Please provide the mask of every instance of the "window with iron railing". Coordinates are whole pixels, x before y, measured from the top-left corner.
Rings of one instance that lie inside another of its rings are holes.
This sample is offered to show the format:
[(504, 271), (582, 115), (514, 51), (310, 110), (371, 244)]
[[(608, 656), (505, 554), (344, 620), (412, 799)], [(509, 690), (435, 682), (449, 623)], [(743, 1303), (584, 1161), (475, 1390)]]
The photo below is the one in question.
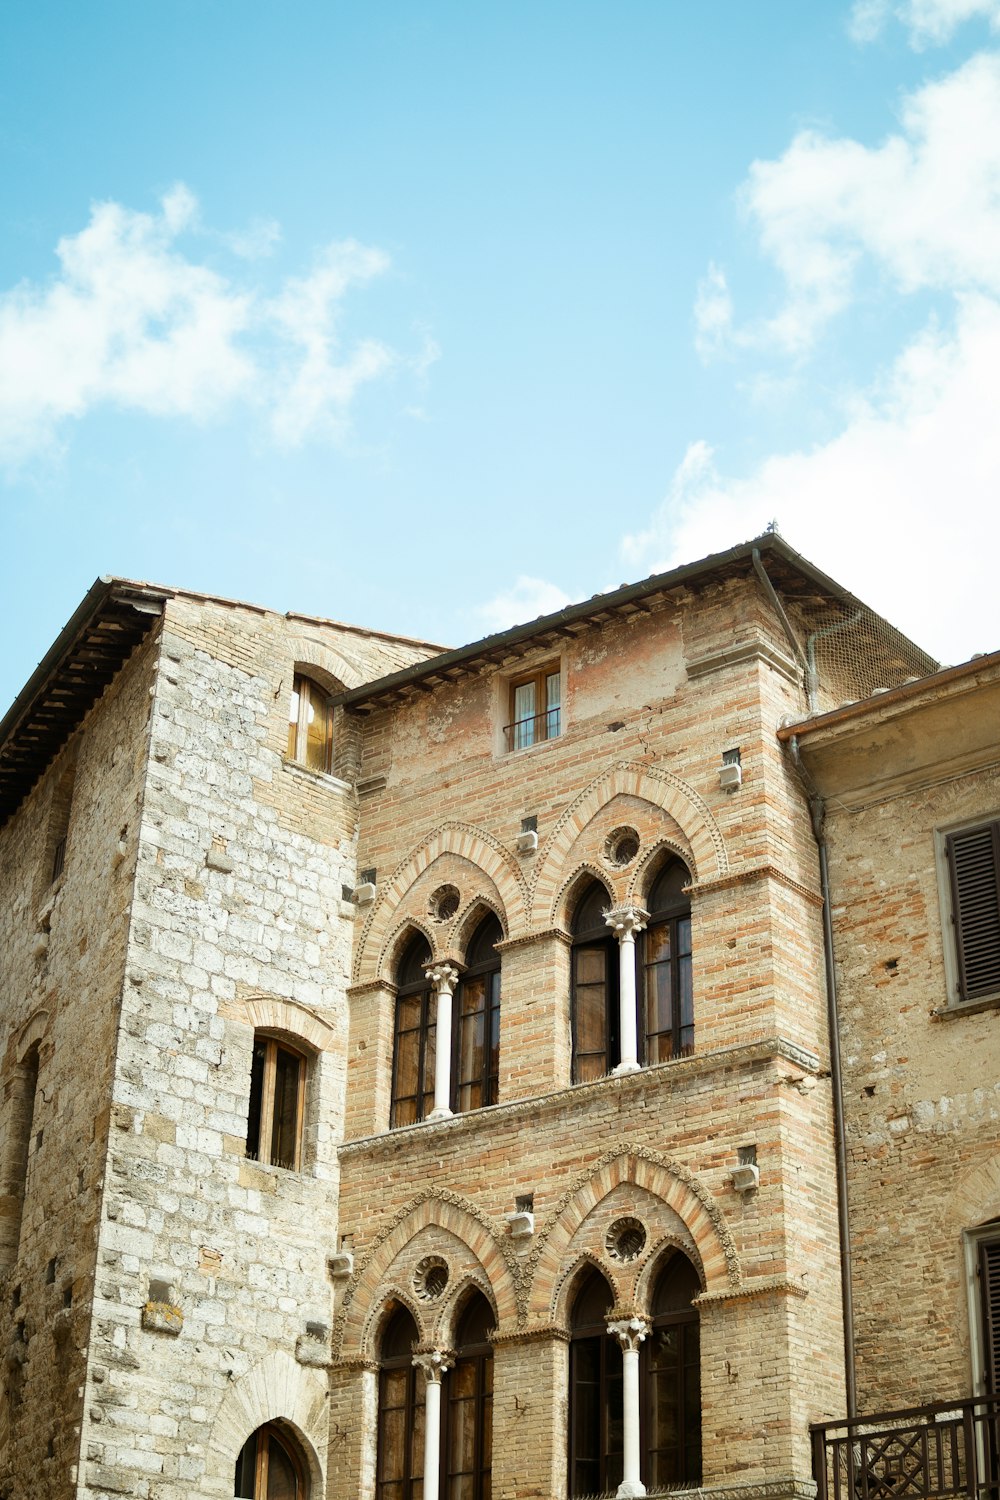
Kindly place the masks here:
[(550, 663), (529, 674), (513, 679), (509, 686), (509, 709), (510, 721), (504, 728), (505, 749), (509, 751), (523, 749), (540, 742), (558, 737), (562, 727), (561, 700), (561, 675), (558, 665)]

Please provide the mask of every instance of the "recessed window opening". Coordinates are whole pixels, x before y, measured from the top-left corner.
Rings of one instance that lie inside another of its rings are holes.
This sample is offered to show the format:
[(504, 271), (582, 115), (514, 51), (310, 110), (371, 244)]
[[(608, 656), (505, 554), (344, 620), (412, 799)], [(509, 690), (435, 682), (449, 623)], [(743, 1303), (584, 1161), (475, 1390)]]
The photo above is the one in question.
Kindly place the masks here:
[(619, 943), (605, 921), (604, 913), (612, 905), (610, 895), (601, 882), (593, 880), (580, 892), (572, 922), (572, 987), (571, 1004), (573, 1060), (572, 1073), (574, 1083), (602, 1078), (620, 1062), (619, 1013)]
[(455, 1024), (453, 1080), (454, 1108), (460, 1112), (495, 1104), (498, 1098), (501, 959), (495, 945), (502, 941), (503, 934), (499, 919), (492, 912), (478, 924), (466, 951), (466, 967), (458, 987), (454, 1006)]
[(309, 1492), (306, 1466), (302, 1455), (292, 1436), (276, 1423), (268, 1423), (256, 1430), (246, 1442), (236, 1461), (234, 1492), (238, 1500), (307, 1500)]
[(301, 1141), (304, 1106), (306, 1060), (304, 1055), (277, 1038), (260, 1033), (254, 1036), (246, 1153), (249, 1158), (291, 1170), (299, 1170), (301, 1163)]
[(595, 1496), (613, 1492), (623, 1479), (623, 1363), (621, 1345), (607, 1334), (607, 1320), (614, 1298), (610, 1285), (597, 1269), (587, 1273), (577, 1289), (571, 1312), (569, 1431), (569, 1495), (574, 1496)]
[(416, 1323), (407, 1309), (401, 1306), (392, 1314), (383, 1332), (380, 1356), (376, 1491), (378, 1500), (422, 1500), (423, 1486), (425, 1380), (423, 1372), (412, 1365), (412, 1352), (419, 1339)]
[(655, 1282), (652, 1303), (651, 1333), (640, 1350), (645, 1369), (646, 1409), (644, 1413), (646, 1470), (642, 1478), (653, 1490), (701, 1483), (701, 1425), (699, 1315), (692, 1303), (702, 1290), (696, 1269), (681, 1251), (674, 1253)]
[(646, 1062), (655, 1063), (690, 1054), (694, 1049), (694, 1029), (690, 901), (683, 888), (690, 884), (690, 874), (680, 859), (672, 858), (653, 882), (647, 900), (650, 917), (640, 942)]
[(561, 732), (561, 675), (558, 663), (550, 663), (532, 672), (515, 678), (509, 684), (508, 710), (510, 722), (504, 728), (506, 750), (518, 750), (559, 736)]
[(46, 850), (47, 878), (50, 883), (57, 881), (64, 872), (76, 771), (75, 761), (63, 771), (54, 789), (50, 811)]
[(474, 1292), (463, 1310), (456, 1331), (455, 1364), (447, 1376), (442, 1453), (444, 1459), (441, 1494), (458, 1500), (491, 1500), (493, 1373), (493, 1349), (488, 1337), (496, 1322), (492, 1308), (482, 1293)]
[(25, 1198), (29, 1188), (29, 1154), (32, 1141), (33, 1120), (38, 1090), (39, 1060), (39, 1044), (35, 1043), (29, 1050), (10, 1081), (6, 1105), (8, 1121), (7, 1158), (5, 1163), (13, 1211), (10, 1217), (0, 1223), (0, 1273), (17, 1261)]
[(407, 945), (397, 967), (398, 991), (396, 1001), (391, 1113), (390, 1124), (395, 1127), (417, 1123), (429, 1115), (433, 1107), (436, 1045), (436, 1022), (437, 994), (424, 968), (432, 959), (431, 949), (425, 937), (419, 933)]
[(289, 758), (315, 771), (327, 773), (332, 772), (334, 735), (334, 712), (328, 695), (316, 682), (302, 674), (295, 674), (289, 709), (287, 752)]

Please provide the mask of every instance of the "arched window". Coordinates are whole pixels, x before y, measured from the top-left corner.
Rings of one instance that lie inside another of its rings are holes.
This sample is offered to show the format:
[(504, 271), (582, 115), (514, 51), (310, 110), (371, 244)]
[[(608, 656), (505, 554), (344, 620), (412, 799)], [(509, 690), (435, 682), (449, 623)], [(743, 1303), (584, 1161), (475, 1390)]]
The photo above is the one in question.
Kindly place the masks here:
[(701, 1484), (701, 1419), (699, 1341), (699, 1315), (692, 1302), (702, 1289), (695, 1267), (680, 1250), (673, 1254), (655, 1281), (651, 1309), (651, 1331), (640, 1352), (645, 1369), (646, 1403), (645, 1417), (647, 1470), (643, 1477), (646, 1484), (654, 1489)]
[(287, 757), (313, 770), (328, 773), (332, 771), (334, 735), (334, 713), (328, 693), (309, 677), (295, 673), (289, 709)]
[(398, 1307), (387, 1324), (381, 1342), (377, 1451), (377, 1500), (420, 1500), (423, 1488), (425, 1381), (424, 1373), (412, 1365), (412, 1350), (419, 1337), (413, 1317), (405, 1307)]
[(498, 918), (491, 913), (478, 925), (466, 950), (466, 967), (458, 987), (454, 1006), (455, 1044), (453, 1079), (454, 1104), (457, 1111), (462, 1112), (497, 1103), (498, 1094), (500, 987), (500, 957), (494, 945), (502, 940), (503, 934)]
[(573, 1082), (583, 1082), (603, 1077), (620, 1062), (619, 1016), (619, 943), (604, 919), (604, 913), (613, 903), (604, 885), (595, 879), (579, 895), (572, 922), (572, 1012)]
[(623, 1477), (623, 1363), (621, 1346), (607, 1334), (607, 1317), (614, 1300), (610, 1285), (598, 1270), (588, 1272), (577, 1289), (571, 1312), (569, 1431), (569, 1495), (574, 1496), (604, 1494), (615, 1489)]
[(641, 936), (643, 1011), (646, 1062), (657, 1063), (691, 1053), (694, 1049), (690, 900), (682, 891), (691, 878), (686, 866), (674, 857), (666, 864), (653, 883), (646, 902), (650, 915), (646, 930)]
[(305, 1500), (309, 1492), (305, 1464), (291, 1435), (277, 1424), (268, 1423), (255, 1431), (246, 1442), (237, 1459), (234, 1492), (238, 1500)]
[(432, 960), (431, 948), (422, 934), (417, 934), (405, 948), (397, 968), (398, 993), (396, 1002), (391, 1117), (390, 1126), (410, 1125), (424, 1119), (433, 1108), (436, 1034), (436, 993), (423, 967)]
[(262, 1033), (255, 1033), (252, 1061), (246, 1154), (249, 1158), (292, 1170), (299, 1170), (301, 1163), (301, 1145), (306, 1073), (306, 1057), (284, 1042)]
[(444, 1456), (443, 1495), (460, 1500), (491, 1500), (493, 1368), (492, 1348), (488, 1336), (496, 1321), (492, 1309), (484, 1296), (476, 1292), (465, 1307), (456, 1332), (455, 1365), (446, 1377), (447, 1398), (442, 1452)]

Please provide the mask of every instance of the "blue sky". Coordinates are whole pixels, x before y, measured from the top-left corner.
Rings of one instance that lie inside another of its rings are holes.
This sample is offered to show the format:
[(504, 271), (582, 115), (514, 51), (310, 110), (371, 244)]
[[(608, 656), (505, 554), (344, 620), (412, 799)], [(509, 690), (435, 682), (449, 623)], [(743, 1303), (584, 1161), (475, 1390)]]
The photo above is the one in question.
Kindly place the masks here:
[(1000, 646), (995, 600), (1000, 454), (1000, 0), (642, 0), (481, 3), (152, 0), (147, 4), (40, 0), (6, 9), (0, 48), (0, 573), (6, 626), (0, 644), (0, 703), (8, 704), (97, 574), (121, 573), (454, 643), (747, 538), (775, 519), (786, 539), (949, 662)]

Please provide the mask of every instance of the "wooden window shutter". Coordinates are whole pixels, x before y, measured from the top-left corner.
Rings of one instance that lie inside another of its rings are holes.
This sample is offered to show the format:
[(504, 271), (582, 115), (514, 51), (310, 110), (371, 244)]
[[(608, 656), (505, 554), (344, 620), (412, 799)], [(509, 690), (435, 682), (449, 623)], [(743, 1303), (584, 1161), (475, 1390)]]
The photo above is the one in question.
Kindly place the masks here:
[(951, 874), (959, 979), (959, 999), (968, 1000), (1000, 991), (1000, 821), (950, 835), (947, 840), (947, 851)]
[(987, 1392), (994, 1395), (1000, 1394), (1000, 1239), (981, 1241), (979, 1247), (979, 1272), (983, 1319), (984, 1373)]

